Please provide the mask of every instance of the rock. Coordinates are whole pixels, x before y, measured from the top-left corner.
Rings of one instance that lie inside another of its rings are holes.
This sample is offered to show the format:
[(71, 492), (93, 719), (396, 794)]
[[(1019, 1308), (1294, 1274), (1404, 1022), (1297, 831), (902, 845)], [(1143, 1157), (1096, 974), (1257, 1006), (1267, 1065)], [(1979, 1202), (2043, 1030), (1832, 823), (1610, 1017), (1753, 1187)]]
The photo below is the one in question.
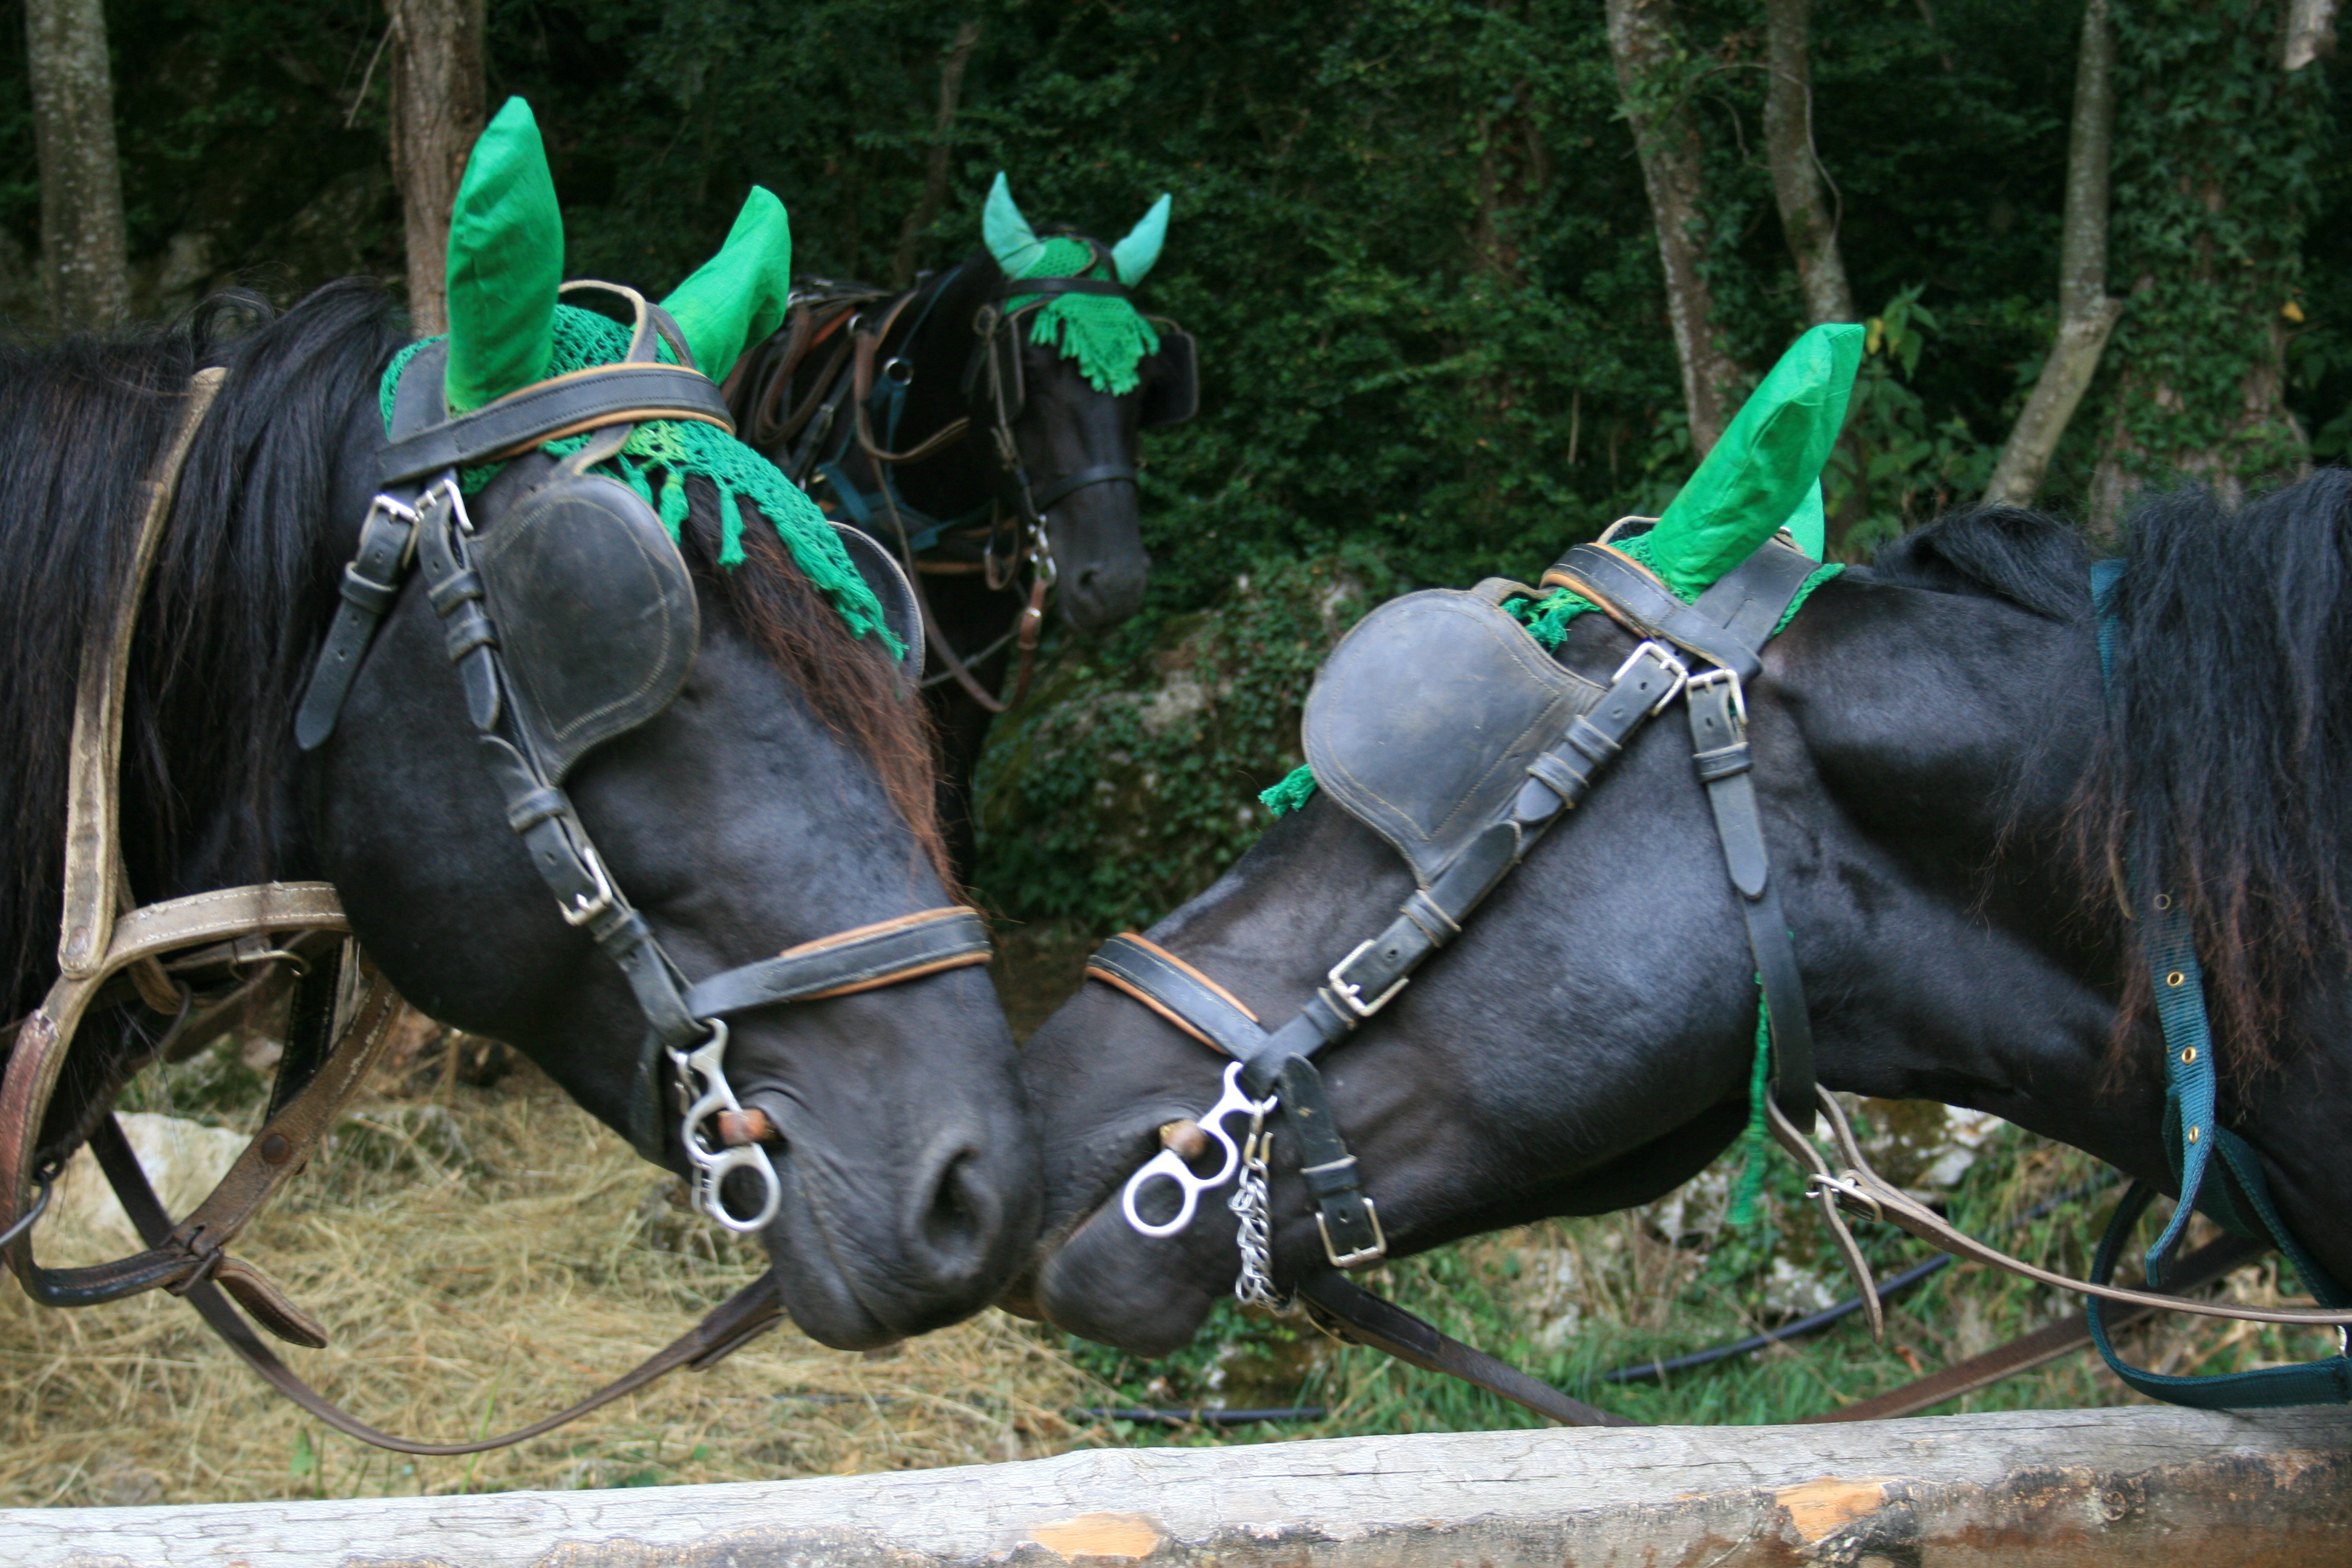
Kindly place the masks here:
[[(167, 1212), (183, 1216), (207, 1195), (247, 1146), (245, 1135), (176, 1117), (125, 1111), (117, 1118)], [(49, 1211), (36, 1234), (45, 1262), (95, 1261), (141, 1250), (142, 1245), (89, 1149), (78, 1150), (58, 1180)]]

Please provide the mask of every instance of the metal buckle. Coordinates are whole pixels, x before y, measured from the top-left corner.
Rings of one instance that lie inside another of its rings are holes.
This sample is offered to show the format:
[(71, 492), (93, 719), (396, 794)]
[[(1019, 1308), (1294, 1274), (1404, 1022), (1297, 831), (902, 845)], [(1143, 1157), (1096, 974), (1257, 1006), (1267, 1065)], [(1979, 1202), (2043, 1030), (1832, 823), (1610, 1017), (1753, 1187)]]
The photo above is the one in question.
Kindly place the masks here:
[(1378, 937), (1362, 942), (1326, 973), (1332, 994), (1360, 1019), (1370, 1019), (1401, 991), (1410, 979), (1410, 974), (1402, 975), (1380, 995), (1368, 1003), (1361, 1000), (1361, 987), (1342, 978), (1341, 972), (1374, 945)]
[(1667, 647), (1653, 639), (1646, 639), (1636, 647), (1611, 678), (1609, 685), (1613, 688), (1645, 655), (1652, 658), (1675, 678), (1673, 683), (1649, 711), (1653, 717), (1663, 710), (1692, 680), (1688, 669)]
[(1743, 733), (1748, 722), (1744, 699), (1744, 684), (1735, 670), (1719, 667), (1686, 678), (1685, 688), (1686, 692), (1698, 690), (1720, 684), (1728, 684), (1732, 693), (1733, 706), (1738, 727)]
[(593, 845), (583, 843), (578, 847), (577, 858), (594, 881), (596, 892), (592, 901), (585, 894), (577, 895), (570, 905), (559, 903), (559, 911), (568, 925), (581, 927), (613, 909), (616, 894), (608, 874)]
[(1826, 1197), (1853, 1211), (1882, 1222), (1885, 1218), (1880, 1202), (1863, 1187), (1859, 1172), (1850, 1169), (1833, 1176), (1822, 1173), (1808, 1175), (1805, 1194), (1809, 1197)]
[(1328, 1259), (1334, 1268), (1344, 1270), (1382, 1259), (1386, 1254), (1385, 1237), (1378, 1217), (1376, 1205), (1368, 1197), (1360, 1198), (1372, 1229), (1373, 1242), (1369, 1247), (1342, 1255), (1334, 1250), (1324, 1214), (1318, 1206), (1315, 1216)]

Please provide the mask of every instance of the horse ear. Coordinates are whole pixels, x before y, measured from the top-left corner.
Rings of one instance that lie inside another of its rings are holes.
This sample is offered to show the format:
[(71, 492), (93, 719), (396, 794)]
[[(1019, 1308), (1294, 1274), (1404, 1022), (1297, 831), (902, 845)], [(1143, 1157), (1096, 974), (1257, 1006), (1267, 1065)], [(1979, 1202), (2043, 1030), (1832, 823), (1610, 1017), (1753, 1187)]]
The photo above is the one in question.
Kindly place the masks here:
[(790, 289), (792, 249), (788, 214), (780, 200), (766, 188), (753, 186), (722, 248), (661, 302), (677, 321), (690, 348), (696, 366), (714, 379), (723, 379), (747, 345), (772, 335), (784, 317)]
[(450, 342), (445, 387), (452, 412), (467, 411), (543, 378), (552, 353), (551, 325), (562, 268), (562, 225), (540, 132), (527, 102), (510, 97), (475, 143), (453, 207), (446, 262), (446, 297)]
[(1171, 205), (1171, 195), (1163, 193), (1137, 226), (1111, 248), (1118, 279), (1130, 288), (1139, 285), (1159, 257), (1164, 242)]
[(1006, 279), (1020, 278), (1035, 263), (1045, 247), (1013, 202), (1004, 173), (998, 173), (984, 205), (982, 216), (983, 239)]
[(1815, 507), (1820, 473), (1841, 429), (1863, 351), (1864, 329), (1858, 324), (1825, 324), (1808, 331), (1790, 348), (1751, 396), (1646, 538), (1648, 561), (1671, 589), (1692, 599), (1762, 545), (1781, 525), (1797, 523), (1801, 510)]

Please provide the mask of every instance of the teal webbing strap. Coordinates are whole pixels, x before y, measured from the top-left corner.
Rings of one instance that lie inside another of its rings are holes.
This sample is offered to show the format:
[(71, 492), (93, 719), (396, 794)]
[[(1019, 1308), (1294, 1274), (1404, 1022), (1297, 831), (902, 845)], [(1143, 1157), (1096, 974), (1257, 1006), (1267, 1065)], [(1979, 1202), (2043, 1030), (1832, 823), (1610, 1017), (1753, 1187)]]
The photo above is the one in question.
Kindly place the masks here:
[[(2294, 1242), (2271, 1198), (2259, 1157), (2248, 1143), (2218, 1123), (2215, 1057), (2191, 925), (2179, 898), (2149, 888), (2147, 869), (2158, 858), (2137, 845), (2129, 856), (2129, 891), (2139, 918), (2164, 1047), (2168, 1091), (2165, 1135), (2181, 1194), (2169, 1223), (2146, 1254), (2146, 1280), (2158, 1290), (2192, 1212), (2200, 1207), (2235, 1233), (2268, 1240), (2284, 1253), (2316, 1300), (2329, 1307), (2346, 1304), (2342, 1289)], [(2352, 1403), (2352, 1361), (2341, 1354), (2318, 1362), (2237, 1373), (2183, 1376), (2146, 1372), (2120, 1361), (2104, 1330), (2098, 1300), (2086, 1302), (2088, 1327), (2105, 1361), (2126, 1384), (2154, 1398), (2202, 1408), (2245, 1408), (2318, 1403)], [(2117, 623), (2114, 605), (2125, 563), (2108, 560), (2093, 565), (2091, 582), (2104, 688), (2112, 700)], [(2135, 1183), (2103, 1237), (2091, 1277), (2094, 1283), (2106, 1284), (2123, 1243), (2156, 1193)], [(2205, 1192), (2205, 1180), (2217, 1150), (2231, 1180)]]

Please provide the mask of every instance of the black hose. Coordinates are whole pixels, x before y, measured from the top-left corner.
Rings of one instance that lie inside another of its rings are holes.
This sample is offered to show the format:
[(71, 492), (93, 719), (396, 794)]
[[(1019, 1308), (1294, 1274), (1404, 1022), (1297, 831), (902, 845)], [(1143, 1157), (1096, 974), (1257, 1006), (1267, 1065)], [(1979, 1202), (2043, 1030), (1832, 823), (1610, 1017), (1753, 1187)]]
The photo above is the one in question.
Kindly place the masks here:
[[(1814, 1332), (1860, 1310), (1864, 1302), (1858, 1294), (1790, 1323), (1731, 1342), (1665, 1360), (1654, 1360), (1623, 1366), (1598, 1375), (1598, 1383), (1622, 1384), (1656, 1380), (1667, 1374), (1693, 1369), (1754, 1352), (1776, 1342)], [(2113, 1173), (2053, 1196), (2009, 1222), (2002, 1229), (2010, 1231), (2113, 1184), (2118, 1178)], [(1875, 1293), (1881, 1301), (1928, 1278), (1954, 1261), (1951, 1254), (1940, 1254), (1878, 1284)]]

